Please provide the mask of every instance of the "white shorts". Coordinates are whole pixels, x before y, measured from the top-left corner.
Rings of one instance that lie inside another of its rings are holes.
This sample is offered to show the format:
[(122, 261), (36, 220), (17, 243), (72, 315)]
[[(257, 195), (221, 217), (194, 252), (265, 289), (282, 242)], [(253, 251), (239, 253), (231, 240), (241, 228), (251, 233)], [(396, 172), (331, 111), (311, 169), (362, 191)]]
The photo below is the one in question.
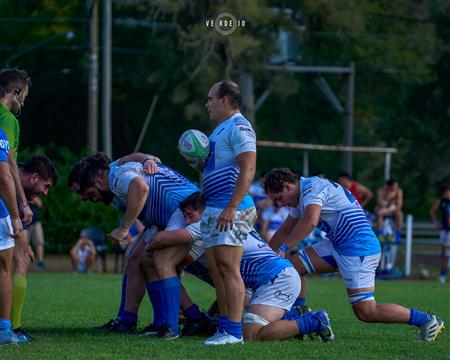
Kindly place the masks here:
[(200, 225), (205, 248), (208, 248), (221, 245), (238, 246), (243, 246), (248, 234), (252, 230), (257, 216), (255, 207), (240, 211), (237, 211), (237, 215), (234, 220), (234, 224), (232, 229), (225, 231), (219, 231), (216, 227), (217, 219), (223, 210), (224, 209), (208, 207), (204, 211)]
[(440, 244), (443, 246), (450, 247), (450, 230), (440, 230)]
[(206, 264), (206, 259), (204, 255), (205, 251), (203, 240), (194, 240), (194, 241), (190, 243), (190, 249), (189, 254), (193, 260), (194, 261), (201, 261), (203, 264), (203, 260)]
[(10, 216), (6, 216), (8, 217), (0, 218), (0, 251), (9, 249), (15, 246), (15, 244), (14, 240), (11, 236), (12, 233), (13, 235), (13, 229), (11, 223)]
[(299, 274), (294, 267), (288, 267), (281, 271), (275, 279), (253, 291), (250, 299), (247, 305), (256, 305), (258, 304), (272, 306), (284, 309), (288, 311), (291, 309), (300, 292), (301, 287)]
[(333, 247), (331, 242), (328, 240), (324, 240), (312, 245), (313, 250), (328, 263), (330, 263), (329, 257), (333, 258), (339, 271), (343, 278), (347, 289), (358, 289), (374, 287), (375, 285), (375, 272), (378, 266), (381, 257), (381, 253), (365, 256), (347, 256), (338, 254)]

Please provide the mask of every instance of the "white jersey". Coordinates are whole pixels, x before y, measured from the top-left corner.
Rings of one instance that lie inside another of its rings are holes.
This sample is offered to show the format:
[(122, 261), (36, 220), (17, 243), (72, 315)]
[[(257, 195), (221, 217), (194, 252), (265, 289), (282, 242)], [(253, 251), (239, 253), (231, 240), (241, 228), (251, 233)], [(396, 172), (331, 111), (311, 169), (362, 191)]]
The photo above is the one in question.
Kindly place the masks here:
[(300, 180), (300, 197), (297, 207), (290, 210), (290, 216), (297, 218), (302, 217), (305, 207), (314, 204), (321, 206), (321, 210), (318, 228), (326, 233), (336, 252), (342, 255), (353, 256), (363, 256), (375, 254), (380, 252), (380, 245), (361, 207), (355, 198), (347, 189), (336, 183), (330, 180), (318, 177), (302, 178)]
[[(224, 208), (228, 205), (236, 186), (236, 183), (240, 170), (235, 158), (240, 154), (246, 152), (256, 152), (256, 135), (249, 122), (245, 119), (241, 113), (237, 113), (217, 126), (210, 136), (210, 153), (203, 171), (202, 179), (203, 185), (203, 194), (205, 201), (207, 207)], [(244, 210), (254, 206), (253, 200), (247, 193), (236, 210)]]
[[(240, 266), (241, 274), (246, 288), (251, 288), (254, 290), (262, 286), (275, 279), (283, 269), (294, 266), (286, 259), (282, 258), (270, 248), (267, 244), (254, 229), (248, 233), (247, 239), (244, 243), (243, 255)], [(194, 241), (203, 239), (200, 229), (200, 222), (187, 225), (186, 229), (190, 234)]]
[(261, 216), (263, 221), (268, 221), (268, 231), (273, 231), (271, 232), (278, 230), (289, 214), (289, 209), (284, 207), (282, 208), (278, 208), (274, 205), (273, 205), (269, 207), (265, 209), (264, 209)]

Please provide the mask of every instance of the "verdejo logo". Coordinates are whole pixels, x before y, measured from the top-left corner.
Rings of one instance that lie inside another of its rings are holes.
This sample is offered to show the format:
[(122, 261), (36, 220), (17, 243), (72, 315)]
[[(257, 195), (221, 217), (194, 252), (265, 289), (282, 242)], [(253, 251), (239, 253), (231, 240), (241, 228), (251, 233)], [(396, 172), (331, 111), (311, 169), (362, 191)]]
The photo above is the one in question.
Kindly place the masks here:
[(205, 22), (207, 27), (211, 28), (214, 27), (216, 31), (222, 35), (226, 36), (230, 35), (239, 27), (245, 27), (245, 20), (237, 20), (233, 14), (226, 12), (220, 14), (214, 19), (207, 19)]

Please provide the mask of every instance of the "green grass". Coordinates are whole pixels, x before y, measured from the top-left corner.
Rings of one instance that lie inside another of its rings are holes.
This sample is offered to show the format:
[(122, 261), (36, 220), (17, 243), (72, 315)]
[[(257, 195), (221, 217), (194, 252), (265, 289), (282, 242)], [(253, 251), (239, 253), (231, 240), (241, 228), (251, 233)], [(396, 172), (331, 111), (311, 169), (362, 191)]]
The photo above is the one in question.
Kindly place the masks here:
[[(308, 304), (315, 309), (324, 308), (329, 312), (336, 338), (333, 343), (292, 340), (267, 343), (247, 343), (242, 346), (204, 347), (200, 337), (178, 339), (168, 342), (132, 336), (90, 332), (90, 328), (105, 322), (116, 314), (120, 292), (120, 275), (82, 275), (43, 273), (30, 274), (23, 324), (35, 338), (34, 343), (17, 346), (0, 347), (0, 359), (235, 359), (371, 359), (450, 359), (450, 329), (445, 329), (434, 343), (429, 344), (416, 341), (415, 327), (403, 325), (366, 324), (358, 321), (351, 311), (341, 280), (311, 278), (308, 283)], [(378, 281), (376, 301), (398, 303), (408, 307), (413, 306), (419, 309), (433, 311), (450, 324), (450, 284), (441, 285), (434, 282), (400, 281)], [(206, 308), (212, 300), (213, 293), (210, 287), (187, 275), (183, 280), (195, 302)], [(140, 316), (140, 327), (147, 325), (152, 318), (148, 298), (144, 298)]]

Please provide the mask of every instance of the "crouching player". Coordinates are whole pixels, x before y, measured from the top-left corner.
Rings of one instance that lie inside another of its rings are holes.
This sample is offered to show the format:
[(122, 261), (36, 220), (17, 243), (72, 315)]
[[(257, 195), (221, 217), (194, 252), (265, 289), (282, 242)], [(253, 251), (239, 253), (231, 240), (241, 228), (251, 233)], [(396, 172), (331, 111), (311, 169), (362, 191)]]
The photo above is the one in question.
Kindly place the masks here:
[(435, 315), (422, 312), (413, 308), (409, 309), (396, 304), (380, 304), (375, 301), (375, 272), (380, 259), (380, 244), (372, 230), (361, 207), (352, 194), (345, 188), (327, 179), (318, 177), (300, 178), (287, 168), (271, 170), (265, 177), (265, 189), (267, 194), (278, 207), (285, 206), (291, 208), (290, 214), (269, 243), (272, 248), (277, 251), (283, 243), (292, 250), (317, 227), (326, 233), (329, 239), (308, 247), (289, 258), (301, 275), (314, 272), (321, 273), (340, 272), (347, 288), (348, 298), (354, 312), (358, 319), (365, 322), (382, 323), (406, 323), (417, 326), (422, 340), (433, 341), (444, 327), (443, 321)]
[[(244, 310), (243, 321), (243, 335), (246, 340), (280, 340), (295, 336), (316, 333), (325, 341), (331, 341), (334, 337), (326, 311), (310, 312), (304, 315), (294, 311), (287, 313), (292, 307), (300, 292), (300, 278), (293, 266), (288, 260), (280, 258), (260, 237), (256, 231), (252, 230), (249, 234), (245, 243), (243, 255), (240, 266), (241, 274), (246, 288), (251, 289), (252, 294)], [(184, 201), (180, 205), (188, 225), (185, 229), (160, 232), (147, 246), (147, 250), (172, 245), (171, 241), (189, 241), (196, 246), (191, 246), (195, 251), (197, 260), (193, 263), (205, 264), (203, 255), (197, 258), (198, 255), (204, 252), (200, 228), (200, 222), (204, 206), (200, 203), (201, 199), (197, 193), (191, 195)], [(221, 342), (221, 337), (227, 337), (225, 330), (226, 326), (223, 322), (223, 318), (219, 318), (218, 330), (214, 336), (206, 340), (205, 345), (215, 345), (209, 342)], [(185, 263), (190, 263), (187, 258)], [(152, 242), (157, 239), (156, 244)]]

